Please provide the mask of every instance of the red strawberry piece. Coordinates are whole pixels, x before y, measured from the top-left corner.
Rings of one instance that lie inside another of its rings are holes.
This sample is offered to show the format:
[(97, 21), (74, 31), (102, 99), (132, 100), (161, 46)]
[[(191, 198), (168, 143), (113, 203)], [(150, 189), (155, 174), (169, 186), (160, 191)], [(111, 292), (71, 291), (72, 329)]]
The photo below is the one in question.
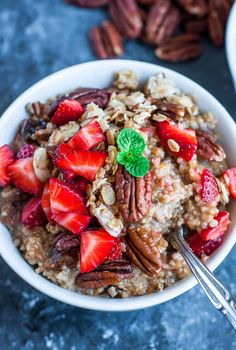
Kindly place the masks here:
[(8, 172), (8, 167), (14, 160), (14, 155), (11, 149), (8, 145), (5, 145), (0, 147), (0, 187), (6, 186), (10, 181), (9, 170)]
[(80, 213), (61, 212), (60, 213), (52, 214), (52, 219), (61, 226), (65, 228), (75, 234), (77, 234), (87, 228), (91, 220), (91, 216), (79, 214)]
[(60, 180), (53, 178), (51, 178), (49, 182), (49, 186), (50, 200), (51, 210), (53, 214), (63, 212), (70, 212), (83, 214), (87, 214), (88, 212), (87, 208), (86, 208), (84, 199), (79, 192), (73, 190), (72, 187), (65, 183)]
[(34, 171), (33, 164), (33, 158), (31, 157), (32, 158), (19, 159), (17, 160), (8, 167), (11, 179), (15, 185), (15, 186), (19, 188), (25, 192), (33, 194), (37, 194), (43, 190), (43, 185), (36, 176)]
[(42, 206), (43, 210), (47, 217), (50, 222), (51, 220), (52, 214), (51, 209), (50, 198), (49, 187), (49, 183), (48, 181), (45, 185), (42, 196)]
[(69, 182), (69, 185), (76, 191), (83, 194), (84, 195), (86, 195), (86, 192), (88, 184), (90, 184), (90, 181), (82, 177), (79, 176)]
[(21, 148), (17, 154), (17, 159), (22, 159), (26, 158), (33, 157), (35, 151), (37, 147), (34, 145), (28, 144), (26, 145), (25, 145)]
[(227, 229), (227, 228), (230, 221), (229, 218), (229, 213), (224, 211), (220, 211), (216, 217), (214, 218), (218, 223), (218, 225), (217, 226), (213, 228), (209, 227), (201, 231), (201, 236), (204, 241), (213, 240), (221, 235), (222, 237)]
[(30, 230), (38, 226), (43, 226), (47, 221), (47, 219), (41, 205), (41, 197), (35, 197), (31, 199), (27, 202), (27, 204), (23, 207), (22, 216), (22, 223)]
[[(197, 140), (196, 135), (194, 130), (188, 129), (183, 129), (178, 126), (167, 121), (163, 121), (156, 124), (157, 134), (163, 147), (164, 147), (173, 154), (186, 160), (187, 161), (191, 160), (196, 151), (197, 147)], [(168, 144), (168, 140), (173, 140), (177, 143), (179, 147), (179, 151), (175, 152), (171, 150)]]
[(66, 182), (70, 182), (77, 177), (77, 174), (71, 171), (67, 170), (61, 170), (61, 172), (63, 175), (63, 177)]
[(219, 194), (217, 182), (214, 176), (211, 171), (206, 168), (204, 168), (201, 175), (201, 186), (200, 195), (203, 202), (213, 203), (217, 201), (219, 197)]
[(110, 235), (105, 230), (101, 229), (97, 229), (95, 230), (88, 230), (81, 233), (80, 257), (80, 272), (83, 273), (88, 272), (93, 270), (97, 267), (104, 261), (105, 261), (109, 254), (114, 244), (115, 238)]
[(235, 198), (236, 200), (236, 168), (232, 168), (227, 170), (224, 172), (224, 177), (226, 181), (226, 183), (228, 187), (230, 194), (234, 200)]
[(83, 127), (72, 137), (68, 143), (68, 145), (74, 149), (83, 150), (87, 151), (94, 148), (95, 147), (102, 142), (105, 141), (105, 137), (100, 125), (98, 121), (96, 120), (92, 120)]
[(107, 260), (112, 260), (110, 261), (117, 260), (118, 260), (122, 258), (122, 248), (120, 239), (116, 238), (114, 242), (114, 244), (107, 258)]
[(54, 160), (56, 165), (61, 171), (68, 170), (73, 172), (80, 176), (84, 177), (92, 182), (94, 180), (96, 175), (100, 168), (104, 166), (107, 155), (105, 152), (95, 151), (80, 151), (74, 150), (71, 152), (57, 152)]
[(197, 232), (192, 235), (186, 238), (186, 239), (188, 243), (195, 255), (196, 255), (199, 257), (204, 254), (205, 255), (209, 256), (211, 254), (220, 246), (223, 241), (223, 237), (221, 236), (218, 237), (212, 240), (206, 241), (203, 240), (200, 235)]
[(58, 126), (63, 125), (69, 122), (70, 121), (74, 121), (79, 119), (84, 112), (84, 109), (78, 101), (71, 99), (67, 99), (61, 102), (60, 102), (52, 118), (52, 122)]

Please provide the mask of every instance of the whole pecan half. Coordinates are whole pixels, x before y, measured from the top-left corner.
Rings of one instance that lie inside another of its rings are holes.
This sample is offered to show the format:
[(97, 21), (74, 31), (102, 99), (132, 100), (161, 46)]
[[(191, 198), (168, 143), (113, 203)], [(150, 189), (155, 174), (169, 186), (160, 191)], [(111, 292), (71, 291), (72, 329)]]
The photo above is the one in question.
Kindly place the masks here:
[(53, 263), (55, 263), (64, 256), (64, 254), (68, 252), (74, 248), (79, 246), (80, 242), (80, 241), (79, 237), (68, 233), (61, 233), (61, 234), (57, 236), (55, 240), (53, 241), (52, 252), (50, 260)]
[(109, 5), (109, 11), (112, 18), (116, 26), (122, 35), (128, 38), (136, 38), (140, 35), (142, 28), (142, 22), (137, 4), (136, 4), (135, 0), (112, 0)]
[(196, 130), (197, 141), (198, 143), (197, 154), (204, 159), (206, 159), (212, 161), (220, 162), (224, 160), (226, 157), (226, 155), (223, 149), (219, 144), (215, 142), (215, 139), (210, 132), (204, 131), (200, 129)]
[(66, 0), (66, 2), (70, 3), (77, 6), (84, 7), (93, 8), (100, 7), (106, 5), (111, 1), (109, 0)]
[(101, 265), (95, 270), (87, 273), (79, 274), (76, 278), (75, 282), (77, 286), (83, 289), (94, 289), (111, 285), (117, 285), (121, 281), (128, 278), (132, 276), (132, 268), (129, 262), (123, 259), (121, 260), (109, 261), (105, 262)]
[(193, 15), (200, 17), (204, 17), (207, 13), (208, 9), (207, 2), (206, 0), (177, 0), (178, 3), (183, 7), (185, 11)]
[(170, 118), (174, 120), (177, 118), (175, 117), (183, 117), (185, 113), (185, 107), (182, 105), (174, 103), (169, 102), (165, 102), (160, 100), (155, 99), (151, 99), (151, 103), (157, 107), (157, 110), (155, 110), (155, 113), (160, 113), (165, 115)]
[(136, 222), (142, 219), (147, 213), (151, 205), (152, 193), (152, 179), (149, 171), (144, 177), (134, 177), (127, 172), (123, 166), (119, 165), (118, 169), (116, 173), (116, 180), (115, 185), (116, 195), (121, 213), (124, 219), (129, 222)]
[(184, 35), (179, 35), (171, 38), (164, 44), (157, 48), (155, 51), (156, 56), (161, 59), (171, 62), (177, 62), (189, 60), (200, 56), (203, 50), (203, 46), (200, 42), (199, 36), (190, 34), (182, 34)]
[(92, 47), (97, 57), (102, 59), (116, 57), (120, 56), (124, 53), (123, 47), (122, 38), (120, 34), (115, 27), (111, 21), (104, 21), (101, 27), (92, 27), (89, 33), (89, 37), (91, 42)]
[(209, 35), (212, 41), (215, 46), (222, 46), (224, 43), (225, 25), (231, 8), (231, 4), (232, 3), (227, 0), (209, 0), (208, 26), (208, 29)]
[(51, 105), (48, 111), (48, 116), (52, 116), (55, 112), (60, 102), (64, 101), (66, 99), (74, 99), (78, 101), (82, 106), (86, 106), (88, 104), (92, 102), (98, 105), (98, 107), (103, 108), (107, 105), (110, 95), (110, 93), (105, 90), (101, 89), (91, 88), (85, 88), (79, 87), (67, 94), (62, 96), (56, 101)]
[(162, 265), (162, 261), (160, 253), (158, 246), (161, 243), (160, 240), (163, 239), (161, 235), (157, 233), (153, 230), (148, 230), (142, 227), (128, 227), (127, 234), (125, 238), (126, 248), (126, 253), (129, 258), (140, 270), (149, 275), (154, 275), (159, 272)]
[(151, 8), (148, 15), (147, 20), (145, 31), (147, 40), (149, 43), (154, 44), (160, 45), (167, 41), (170, 37), (174, 35), (180, 22), (180, 15), (179, 10), (175, 7), (170, 5), (170, 1), (158, 0)]

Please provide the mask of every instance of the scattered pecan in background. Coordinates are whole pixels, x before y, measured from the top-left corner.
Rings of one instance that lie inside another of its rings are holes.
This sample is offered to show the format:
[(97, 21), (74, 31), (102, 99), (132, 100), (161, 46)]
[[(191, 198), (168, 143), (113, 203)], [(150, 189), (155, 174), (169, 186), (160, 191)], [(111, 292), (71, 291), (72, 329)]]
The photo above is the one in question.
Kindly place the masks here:
[(149, 275), (155, 275), (159, 271), (162, 266), (161, 254), (160, 253), (159, 246), (166, 243), (161, 234), (158, 233), (153, 230), (148, 230), (142, 227), (128, 227), (127, 232), (127, 236), (125, 237), (126, 249), (126, 253), (129, 258), (140, 270)]
[(183, 34), (169, 39), (166, 43), (156, 49), (155, 52), (156, 56), (159, 58), (169, 62), (184, 61), (198, 57), (203, 51), (203, 47), (200, 42), (200, 38), (196, 35), (190, 34)]
[(119, 165), (118, 169), (116, 173), (116, 182), (115, 187), (117, 200), (118, 200), (121, 213), (124, 219), (129, 222), (136, 222), (142, 219), (147, 213), (151, 205), (152, 189), (152, 180), (151, 175), (149, 172), (143, 177), (134, 177), (127, 172), (123, 166)]
[(91, 42), (92, 47), (96, 55), (101, 58), (117, 57), (122, 55), (124, 51), (123, 48), (123, 40), (120, 34), (114, 25), (111, 21), (106, 21), (102, 23), (101, 27), (92, 27), (89, 33), (89, 37)]
[[(142, 43), (158, 47), (155, 50), (156, 55), (159, 59), (171, 62), (185, 61), (199, 57), (203, 50), (201, 39), (203, 35), (208, 36), (215, 46), (222, 46), (224, 41), (226, 22), (234, 0), (65, 0), (68, 2), (77, 6), (94, 8), (103, 6), (107, 6), (111, 21), (103, 23), (101, 26), (94, 27), (90, 30), (89, 39), (94, 51), (98, 58), (104, 58), (119, 57), (124, 53), (122, 38), (135, 39), (139, 39)], [(191, 38), (186, 39), (185, 34), (190, 34), (199, 35), (198, 40)], [(174, 41), (170, 41), (172, 37)]]
[(123, 259), (120, 260), (116, 260), (110, 261), (105, 262), (101, 265), (95, 270), (87, 273), (79, 274), (76, 279), (76, 284), (79, 288), (86, 289), (94, 289), (111, 285), (117, 285), (121, 281), (132, 276), (132, 268), (129, 262)]

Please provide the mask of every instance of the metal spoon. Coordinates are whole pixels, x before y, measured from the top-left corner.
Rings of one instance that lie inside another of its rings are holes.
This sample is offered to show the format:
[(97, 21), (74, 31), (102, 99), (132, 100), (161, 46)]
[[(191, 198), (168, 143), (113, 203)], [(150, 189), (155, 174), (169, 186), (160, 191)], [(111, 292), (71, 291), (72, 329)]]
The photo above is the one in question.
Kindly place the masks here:
[(231, 324), (235, 331), (236, 329), (236, 303), (231, 294), (200, 260), (197, 256), (195, 256), (188, 244), (184, 238), (184, 234), (188, 231), (182, 226), (181, 225), (177, 231), (174, 234), (170, 236), (170, 241), (174, 248), (178, 250), (181, 254), (185, 260), (189, 267), (201, 286), (211, 302), (215, 308), (221, 312), (227, 319)]

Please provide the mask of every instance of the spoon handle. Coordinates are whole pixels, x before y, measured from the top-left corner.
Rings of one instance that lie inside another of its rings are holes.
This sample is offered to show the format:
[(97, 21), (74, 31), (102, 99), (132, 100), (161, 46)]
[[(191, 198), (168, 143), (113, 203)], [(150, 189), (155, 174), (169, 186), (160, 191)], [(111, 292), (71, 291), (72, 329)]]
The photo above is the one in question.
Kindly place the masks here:
[(177, 234), (172, 236), (173, 246), (177, 248), (182, 255), (192, 272), (205, 292), (211, 302), (216, 309), (223, 313), (228, 320), (231, 324), (235, 331), (236, 329), (236, 304), (231, 294), (200, 260), (194, 254), (189, 246), (185, 240), (183, 236), (183, 229), (184, 228), (180, 227)]

